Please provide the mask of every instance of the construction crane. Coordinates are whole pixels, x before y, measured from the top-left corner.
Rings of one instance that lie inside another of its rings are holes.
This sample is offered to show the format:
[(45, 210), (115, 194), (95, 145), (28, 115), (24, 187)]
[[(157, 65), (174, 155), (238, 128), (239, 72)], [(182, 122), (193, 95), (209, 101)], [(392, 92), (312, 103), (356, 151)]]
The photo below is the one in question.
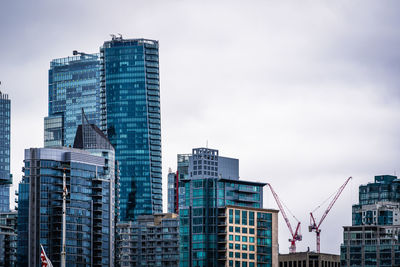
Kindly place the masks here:
[(353, 178), (349, 177), (341, 187), (339, 188), (334, 197), (320, 219), (319, 223), (317, 223), (313, 214), (318, 208), (320, 208), (322, 204), (320, 205), (310, 213), (310, 221), (309, 232), (315, 231), (316, 235), (316, 245), (317, 253), (320, 253), (320, 235), (321, 231), (320, 227), (322, 223), (326, 217), (344, 189), (349, 181)]
[(300, 221), (289, 211), (297, 222), (297, 225), (295, 230), (293, 230), (293, 229), (288, 218), (281, 202), (278, 196), (272, 187), (268, 182), (267, 186), (268, 185), (272, 193), (284, 219), (286, 223), (292, 237), (288, 240), (291, 244), (289, 248), (289, 253), (295, 253), (296, 251), (296, 241), (301, 241), (302, 237), (300, 229), (300, 225), (301, 225)]

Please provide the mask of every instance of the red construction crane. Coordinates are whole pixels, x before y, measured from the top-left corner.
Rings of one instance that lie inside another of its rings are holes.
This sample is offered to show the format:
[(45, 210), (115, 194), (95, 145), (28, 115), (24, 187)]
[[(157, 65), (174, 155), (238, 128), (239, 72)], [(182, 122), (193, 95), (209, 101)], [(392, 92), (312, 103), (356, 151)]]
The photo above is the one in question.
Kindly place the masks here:
[(292, 213), (293, 218), (298, 222), (295, 231), (293, 231), (292, 227), (280, 200), (278, 196), (270, 184), (268, 182), (267, 186), (268, 185), (274, 197), (284, 219), (290, 232), (292, 237), (289, 241), (291, 244), (289, 248), (289, 252), (291, 253), (295, 253), (296, 251), (296, 241), (300, 241), (302, 240), (302, 236), (300, 230), (300, 225), (301, 223), (297, 219)]
[(349, 181), (353, 178), (349, 177), (345, 182), (338, 190), (335, 196), (332, 200), (322, 216), (319, 222), (320, 223), (317, 223), (314, 217), (313, 212), (315, 212), (322, 204), (317, 207), (314, 211), (310, 212), (310, 221), (309, 232), (315, 231), (316, 233), (316, 243), (317, 253), (320, 253), (320, 235), (321, 231), (320, 227), (322, 223), (337, 200)]

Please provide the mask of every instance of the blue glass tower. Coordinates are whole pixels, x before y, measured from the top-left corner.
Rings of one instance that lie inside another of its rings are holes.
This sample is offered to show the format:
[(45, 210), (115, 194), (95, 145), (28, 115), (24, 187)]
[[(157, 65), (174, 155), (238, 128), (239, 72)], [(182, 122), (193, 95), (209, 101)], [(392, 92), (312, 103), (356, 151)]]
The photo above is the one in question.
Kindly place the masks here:
[(74, 51), (74, 56), (70, 57), (55, 59), (51, 61), (49, 73), (48, 117), (44, 118), (45, 126), (44, 141), (45, 147), (56, 146), (72, 146), (73, 144), (77, 127), (80, 123), (81, 113), (83, 107), (89, 122), (100, 126), (100, 60), (98, 54), (87, 54)]
[(47, 255), (55, 266), (60, 266), (60, 261), (62, 226), (62, 180), (65, 172), (68, 192), (67, 198), (66, 219), (66, 266), (114, 266), (115, 238), (114, 234), (116, 205), (115, 196), (115, 184), (118, 179), (118, 172), (115, 168), (114, 150), (101, 130), (83, 118), (83, 125), (79, 125), (74, 143), (74, 148), (60, 147), (25, 149), (24, 175), (19, 187), (18, 227), (17, 225), (18, 238), (17, 259), (19, 266), (30, 266), (35, 267), (40, 265), (40, 245), (43, 245)]
[(10, 106), (11, 104), (7, 94), (3, 94), (0, 90), (0, 212), (9, 212), (9, 187), (12, 182), (12, 178), (10, 174)]
[(106, 41), (100, 51), (102, 60), (101, 75), (101, 94), (102, 98), (101, 107), (102, 116), (101, 123), (102, 130), (107, 133), (109, 139), (116, 151), (116, 159), (120, 164), (120, 221), (127, 221), (136, 219), (138, 215), (162, 213), (162, 189), (160, 100), (158, 50), (158, 42), (153, 40), (139, 39), (126, 39), (114, 36), (111, 41)]

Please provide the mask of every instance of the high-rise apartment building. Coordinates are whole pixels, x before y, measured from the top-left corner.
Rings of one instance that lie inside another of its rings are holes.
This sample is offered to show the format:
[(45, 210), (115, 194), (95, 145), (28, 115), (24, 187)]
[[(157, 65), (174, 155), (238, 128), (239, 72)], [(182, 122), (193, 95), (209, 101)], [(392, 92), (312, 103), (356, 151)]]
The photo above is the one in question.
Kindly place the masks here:
[(167, 214), (145, 215), (140, 215), (135, 222), (118, 223), (117, 228), (118, 236), (117, 247), (117, 257), (116, 261), (118, 266), (170, 266), (179, 267), (179, 219), (177, 215), (172, 213)]
[(99, 54), (87, 54), (74, 51), (74, 56), (70, 57), (55, 59), (50, 62), (48, 96), (48, 116), (44, 120), (44, 147), (57, 146), (73, 146), (76, 130), (81, 120), (81, 111), (84, 110), (89, 121), (96, 125), (100, 125), (100, 59)]
[(359, 186), (359, 203), (352, 206), (352, 226), (344, 226), (343, 243), (341, 246), (341, 266), (400, 266), (400, 180), (395, 176), (385, 175), (375, 176), (374, 182)]
[(114, 36), (111, 41), (106, 41), (101, 48), (101, 110), (102, 114), (101, 127), (115, 148), (116, 152), (116, 159), (120, 164), (120, 221), (134, 220), (140, 215), (162, 213), (162, 184), (161, 161), (161, 133), (160, 110), (159, 66), (158, 49), (158, 41), (143, 39), (126, 39)]
[(179, 184), (181, 180), (183, 180), (195, 177), (208, 177), (234, 179), (239, 179), (239, 160), (237, 159), (220, 156), (218, 150), (206, 148), (196, 148), (192, 150), (192, 154), (177, 154), (177, 173), (168, 173), (168, 212), (179, 213), (179, 203), (183, 201), (179, 199), (179, 194), (184, 194), (183, 191), (179, 193)]
[(83, 118), (83, 124), (78, 127), (76, 137), (74, 141), (74, 148), (64, 147), (34, 148), (25, 150), (24, 175), (19, 187), (18, 230), (18, 246), (17, 259), (20, 266), (39, 267), (40, 259), (40, 245), (43, 245), (47, 255), (55, 266), (59, 266), (60, 262), (62, 229), (62, 213), (63, 175), (66, 174), (67, 188), (66, 231), (66, 266), (114, 266), (115, 240), (114, 234), (115, 226), (115, 183), (118, 173), (115, 169), (114, 150), (100, 129)]
[(12, 177), (10, 173), (10, 112), (11, 102), (7, 94), (3, 94), (0, 90), (0, 212), (8, 212), (10, 208), (9, 201), (9, 187), (12, 182)]
[(218, 266), (235, 267), (278, 267), (278, 210), (249, 208), (236, 206), (225, 206), (227, 207), (218, 209), (218, 235), (217, 239), (218, 243)]
[[(227, 205), (249, 208), (261, 209), (263, 206), (263, 188), (266, 184), (264, 183), (239, 180), (238, 163), (237, 159), (224, 158), (219, 156), (218, 150), (206, 148), (193, 149), (192, 154), (189, 158), (188, 171), (188, 175), (184, 178), (179, 180), (179, 205), (180, 227), (180, 266), (220, 266), (222, 262), (218, 260), (220, 258), (218, 252), (218, 234), (220, 230), (219, 219), (219, 209), (224, 209)], [(269, 259), (272, 257), (271, 250)]]

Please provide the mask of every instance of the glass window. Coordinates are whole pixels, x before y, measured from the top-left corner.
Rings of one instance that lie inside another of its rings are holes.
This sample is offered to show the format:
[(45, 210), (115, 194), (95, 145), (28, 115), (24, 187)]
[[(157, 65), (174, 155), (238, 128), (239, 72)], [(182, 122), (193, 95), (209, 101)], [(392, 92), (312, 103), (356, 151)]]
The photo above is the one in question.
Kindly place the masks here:
[(240, 258), (240, 252), (235, 252), (235, 258)]
[(231, 209), (229, 209), (229, 223), (233, 223), (233, 210)]
[(233, 235), (229, 235), (229, 240), (232, 241), (233, 241)]
[(233, 243), (229, 243), (229, 249), (233, 249)]
[(240, 241), (240, 236), (238, 235), (235, 236), (235, 241)]
[(242, 259), (247, 259), (247, 255), (248, 257), (247, 253), (242, 253)]
[(253, 245), (249, 245), (249, 250), (251, 251), (255, 251), (255, 246)]
[(242, 244), (242, 250), (247, 250), (247, 245), (246, 244)]
[(254, 226), (254, 212), (250, 211), (249, 214), (249, 224), (250, 226)]
[(247, 236), (242, 236), (242, 242), (247, 242)]
[(255, 238), (253, 237), (249, 237), (249, 241), (250, 243), (254, 243), (255, 242)]
[(254, 228), (249, 228), (249, 232), (250, 234), (254, 234), (255, 233)]
[(243, 210), (242, 213), (242, 225), (247, 225), (247, 211)]
[(233, 232), (233, 226), (229, 226), (229, 232)]
[(240, 233), (240, 227), (235, 227), (235, 231), (236, 233)]
[(242, 229), (242, 233), (246, 233), (247, 235), (247, 228), (243, 227)]
[(240, 210), (235, 210), (235, 224), (240, 224)]

